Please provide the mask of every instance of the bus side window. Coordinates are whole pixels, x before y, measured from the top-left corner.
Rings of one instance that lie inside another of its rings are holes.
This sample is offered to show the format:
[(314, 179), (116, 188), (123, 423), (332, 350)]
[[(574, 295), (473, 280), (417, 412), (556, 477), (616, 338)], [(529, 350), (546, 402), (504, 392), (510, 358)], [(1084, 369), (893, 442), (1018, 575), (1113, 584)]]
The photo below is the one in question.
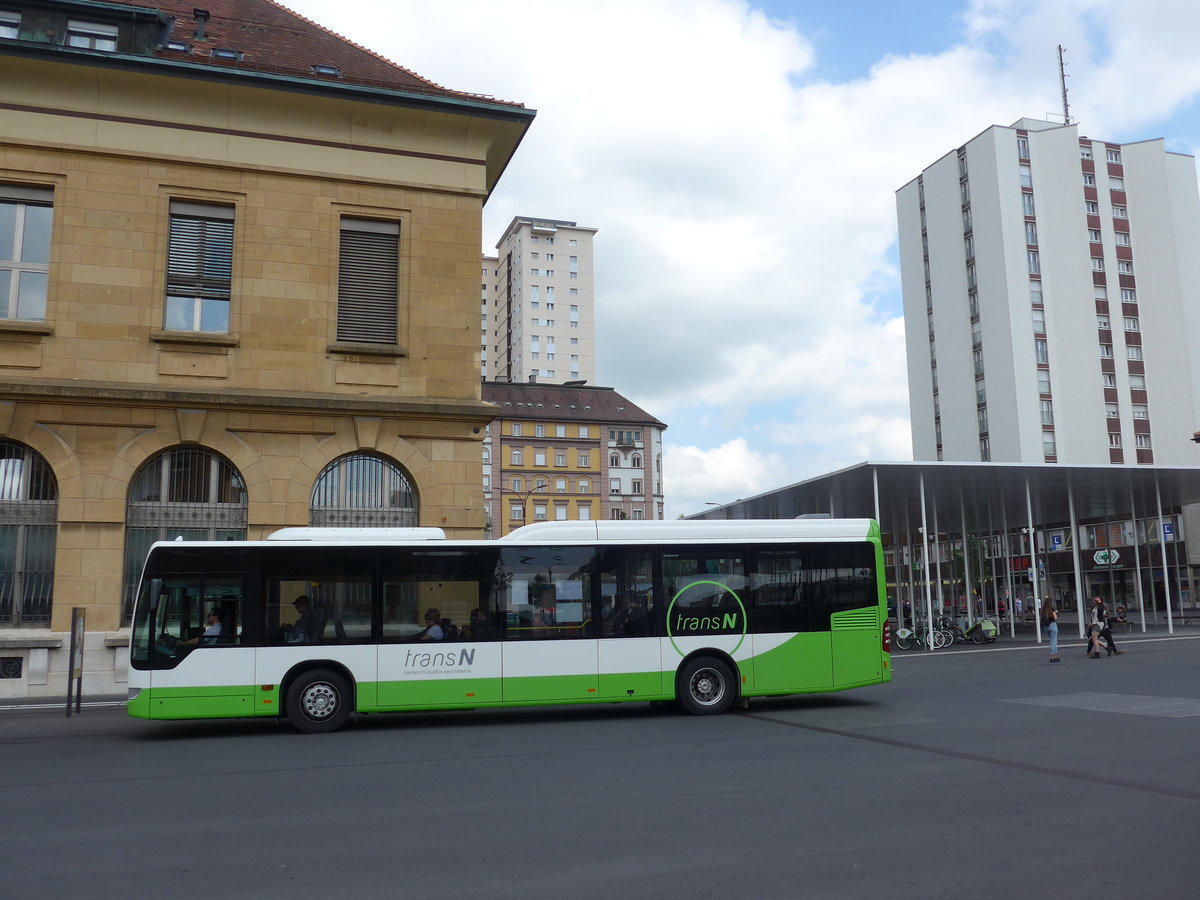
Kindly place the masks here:
[(751, 586), (750, 629), (756, 633), (805, 632), (813, 630), (812, 615), (812, 596), (809, 580), (811, 576), (806, 555), (811, 548), (793, 547), (758, 548), (751, 554), (749, 575)]

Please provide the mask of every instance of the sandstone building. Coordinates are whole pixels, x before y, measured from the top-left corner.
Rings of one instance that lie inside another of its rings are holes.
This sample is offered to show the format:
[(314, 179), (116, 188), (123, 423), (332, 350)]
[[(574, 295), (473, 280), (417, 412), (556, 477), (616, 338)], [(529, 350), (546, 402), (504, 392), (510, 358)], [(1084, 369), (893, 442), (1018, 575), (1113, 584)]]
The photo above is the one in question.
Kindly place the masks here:
[(9, 0), (0, 14), (0, 292), (0, 685), (0, 697), (65, 694), (65, 640), (74, 606), (87, 610), (85, 693), (121, 691), (129, 604), (140, 562), (153, 539), (259, 537), (284, 525), (439, 525), (452, 537), (482, 536), (485, 512), (479, 477), (484, 436), (495, 409), (481, 400), (478, 289), (482, 207), (535, 115), (519, 104), (442, 88), (267, 0), (164, 0), (159, 3)]

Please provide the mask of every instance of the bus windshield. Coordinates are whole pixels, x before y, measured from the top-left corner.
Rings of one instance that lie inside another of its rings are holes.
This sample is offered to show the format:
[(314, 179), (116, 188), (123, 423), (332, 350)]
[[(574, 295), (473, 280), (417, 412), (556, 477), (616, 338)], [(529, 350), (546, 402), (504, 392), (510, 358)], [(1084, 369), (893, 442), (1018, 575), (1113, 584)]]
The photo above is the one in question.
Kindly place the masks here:
[(244, 596), (241, 576), (196, 576), (144, 577), (139, 591), (132, 626), (131, 659), (135, 666), (151, 668), (169, 668), (196, 649), (236, 643), (239, 629), (239, 609)]

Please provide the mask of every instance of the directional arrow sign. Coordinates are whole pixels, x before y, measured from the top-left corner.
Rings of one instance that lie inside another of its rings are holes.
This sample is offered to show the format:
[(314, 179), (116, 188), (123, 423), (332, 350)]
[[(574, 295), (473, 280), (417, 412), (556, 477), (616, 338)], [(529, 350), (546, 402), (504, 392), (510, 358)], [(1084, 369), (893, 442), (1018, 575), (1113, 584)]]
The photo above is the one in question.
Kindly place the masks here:
[(1118, 551), (1113, 549), (1098, 550), (1094, 554), (1094, 561), (1096, 565), (1105, 565), (1110, 566), (1115, 565), (1119, 562), (1120, 556)]

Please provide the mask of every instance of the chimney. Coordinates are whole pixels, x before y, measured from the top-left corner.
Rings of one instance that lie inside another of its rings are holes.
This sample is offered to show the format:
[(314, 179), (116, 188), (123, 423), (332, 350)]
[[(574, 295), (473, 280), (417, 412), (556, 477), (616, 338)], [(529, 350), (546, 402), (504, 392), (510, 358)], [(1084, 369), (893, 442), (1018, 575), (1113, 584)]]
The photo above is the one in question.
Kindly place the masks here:
[(210, 18), (210, 13), (207, 9), (195, 8), (193, 11), (193, 15), (196, 25), (196, 29), (194, 35), (194, 39), (198, 41), (207, 41), (207, 37), (205, 33), (205, 27)]

